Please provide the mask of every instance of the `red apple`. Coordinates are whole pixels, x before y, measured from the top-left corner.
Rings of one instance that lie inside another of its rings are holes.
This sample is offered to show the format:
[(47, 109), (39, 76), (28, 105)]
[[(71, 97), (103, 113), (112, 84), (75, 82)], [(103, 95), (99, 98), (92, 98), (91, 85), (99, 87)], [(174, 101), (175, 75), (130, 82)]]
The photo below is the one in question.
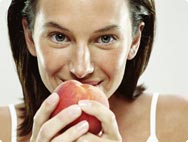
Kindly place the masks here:
[[(88, 84), (83, 84), (77, 81), (73, 80), (69, 80), (69, 81), (64, 82), (58, 86), (55, 90), (55, 93), (56, 91), (60, 98), (60, 99), (59, 103), (54, 111), (53, 110), (52, 117), (58, 113), (62, 110), (71, 105), (76, 104), (80, 101), (78, 100), (94, 100), (99, 102), (109, 108), (109, 103), (107, 98), (103, 92), (96, 87), (93, 86)], [(101, 130), (102, 129), (101, 122), (95, 117), (85, 113), (86, 112), (82, 112), (81, 116), (73, 122), (70, 124), (64, 129), (62, 130), (64, 131), (70, 127), (81, 121), (86, 120), (88, 121), (89, 125), (89, 132), (93, 133), (94, 134), (98, 134)]]

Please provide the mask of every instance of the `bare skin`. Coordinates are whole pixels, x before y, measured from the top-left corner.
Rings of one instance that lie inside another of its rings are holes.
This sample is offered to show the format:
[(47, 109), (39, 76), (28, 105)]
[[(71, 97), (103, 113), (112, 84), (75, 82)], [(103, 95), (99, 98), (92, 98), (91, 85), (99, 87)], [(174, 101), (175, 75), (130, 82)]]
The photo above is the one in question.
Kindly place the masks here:
[[(123, 0), (105, 0), (101, 1), (97, 0), (68, 0), (59, 0), (53, 1), (39, 0), (34, 26), (31, 33), (27, 21), (23, 17), (22, 21), (27, 47), (30, 53), (37, 58), (40, 76), (46, 88), (51, 92), (61, 83), (66, 80), (75, 79), (81, 82), (96, 86), (104, 92), (109, 99), (111, 105), (111, 109), (107, 109), (102, 105), (93, 101), (86, 102), (86, 101), (70, 107), (62, 111), (51, 119), (49, 119), (50, 114), (55, 108), (58, 102), (58, 98), (56, 94), (51, 95), (44, 101), (34, 117), (34, 120), (32, 133), (23, 139), (17, 138), (20, 141), (41, 142), (74, 142), (83, 142), (84, 140), (102, 142), (120, 142), (124, 141), (129, 142), (141, 141), (145, 142), (149, 135), (149, 114), (150, 110), (151, 96), (144, 94), (131, 103), (121, 98), (116, 98), (114, 93), (119, 86), (123, 77), (127, 61), (134, 58), (139, 47), (144, 25), (142, 21), (138, 26), (138, 31), (133, 37), (132, 32), (132, 26), (127, 1)], [(169, 97), (161, 96), (159, 99), (158, 112), (157, 123), (158, 134), (160, 141), (168, 141), (170, 136), (174, 142), (176, 136), (181, 141), (185, 141), (185, 131), (187, 135), (186, 119), (188, 114), (183, 112), (187, 110), (187, 100), (176, 97)], [(72, 127), (62, 134), (57, 135), (59, 131), (78, 117), (79, 117), (82, 111), (95, 116), (101, 121), (103, 129), (103, 134), (98, 136), (87, 133), (88, 129), (88, 122), (83, 122)], [(10, 118), (7, 107), (1, 109), (2, 113), (1, 121), (3, 128), (8, 130), (1, 132), (2, 139), (10, 140), (10, 133), (4, 133), (10, 130)], [(18, 117), (20, 112), (18, 111), (19, 105), (16, 106)], [(175, 132), (181, 126), (182, 131)], [(177, 122), (175, 123), (172, 118), (176, 118)], [(19, 124), (24, 120), (19, 119)], [(170, 129), (169, 124), (174, 124)], [(164, 130), (168, 130), (168, 133), (164, 133)], [(177, 123), (181, 123), (181, 125), (174, 125)]]
[[(168, 141), (173, 142), (186, 141), (188, 138), (187, 134), (188, 132), (188, 124), (187, 120), (188, 116), (188, 99), (182, 96), (160, 95), (157, 106), (157, 135), (160, 142), (166, 142)], [(149, 115), (150, 111), (151, 95), (144, 94), (132, 103), (121, 100), (117, 100), (117, 98), (110, 98), (116, 100), (114, 106), (118, 106), (111, 109), (115, 113), (120, 132), (123, 140), (123, 142), (132, 142), (134, 141), (145, 142), (149, 135)], [(10, 121), (10, 117), (9, 112), (7, 107), (0, 107), (0, 138), (4, 141), (10, 141), (10, 128), (11, 126)], [(29, 141), (30, 135), (29, 135), (23, 139), (18, 137), (18, 142), (22, 142)], [(17, 114), (19, 114), (18, 108), (22, 105), (16, 105)], [(22, 121), (19, 117), (18, 122), (19, 123)]]

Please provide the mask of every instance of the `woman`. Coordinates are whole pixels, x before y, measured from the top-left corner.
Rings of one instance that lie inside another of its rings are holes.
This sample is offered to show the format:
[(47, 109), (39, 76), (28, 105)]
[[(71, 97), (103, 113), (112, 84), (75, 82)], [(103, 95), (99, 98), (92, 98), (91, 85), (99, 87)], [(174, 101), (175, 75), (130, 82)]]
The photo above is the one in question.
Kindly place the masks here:
[[(168, 141), (173, 142), (186, 141), (188, 138), (188, 125), (187, 121), (188, 113), (188, 104), (186, 99), (175, 96), (160, 96), (157, 104), (158, 95), (154, 95), (146, 92), (143, 86), (137, 86), (137, 81), (147, 66), (152, 48), (155, 26), (155, 8), (154, 1), (150, 0), (105, 0), (101, 1), (97, 0), (56, 0), (52, 1), (42, 0), (13, 0), (8, 11), (8, 24), (11, 47), (18, 73), (19, 78), (23, 89), (24, 103), (19, 105), (0, 108), (1, 113), (0, 122), (0, 136), (3, 141), (10, 141), (16, 139), (20, 142), (30, 141), (33, 142), (46, 142), (50, 141), (55, 142), (91, 141), (98, 142), (146, 142)], [(74, 105), (69, 107), (50, 119), (50, 116), (58, 103), (59, 99), (58, 95), (52, 92), (60, 83), (72, 79), (77, 80), (81, 82), (96, 86), (103, 91), (108, 98), (110, 105), (110, 109), (105, 108), (100, 104), (94, 101), (80, 101), (78, 105)], [(103, 129), (102, 135), (94, 135), (88, 132), (88, 123), (84, 121), (77, 124), (59, 135), (60, 130), (80, 116), (82, 111), (95, 116), (101, 121)], [(155, 109), (157, 111), (156, 126), (155, 123)], [(15, 123), (13, 120), (14, 117), (18, 119)], [(151, 117), (149, 116), (151, 106)], [(14, 131), (15, 127), (19, 129)]]

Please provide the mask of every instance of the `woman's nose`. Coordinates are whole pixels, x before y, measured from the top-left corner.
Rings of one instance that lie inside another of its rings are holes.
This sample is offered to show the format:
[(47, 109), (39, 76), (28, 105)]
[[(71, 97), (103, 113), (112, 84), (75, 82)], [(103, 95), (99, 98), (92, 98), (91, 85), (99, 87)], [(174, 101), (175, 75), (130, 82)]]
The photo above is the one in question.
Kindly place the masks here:
[(89, 48), (86, 46), (81, 45), (78, 47), (74, 48), (73, 55), (72, 53), (72, 58), (69, 66), (70, 70), (70, 72), (78, 78), (80, 79), (85, 77), (91, 74), (94, 70), (94, 66), (91, 62), (91, 54)]

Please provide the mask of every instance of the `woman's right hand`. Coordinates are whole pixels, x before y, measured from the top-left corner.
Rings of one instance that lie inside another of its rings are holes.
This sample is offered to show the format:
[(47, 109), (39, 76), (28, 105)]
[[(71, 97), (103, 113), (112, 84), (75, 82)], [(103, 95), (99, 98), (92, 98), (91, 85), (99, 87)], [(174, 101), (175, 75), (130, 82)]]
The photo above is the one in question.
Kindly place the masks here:
[[(30, 140), (30, 142), (55, 142), (55, 138), (58, 137), (58, 133), (67, 125), (73, 121), (81, 115), (81, 108), (77, 105), (73, 105), (63, 110), (55, 116), (51, 118), (50, 117), (52, 112), (53, 112), (57, 105), (59, 101), (59, 96), (55, 93), (54, 93), (48, 97), (42, 104), (38, 111), (36, 113), (34, 117), (34, 119), (32, 133)], [(63, 139), (62, 141), (70, 142), (74, 141), (80, 137), (88, 131), (89, 127), (89, 125), (87, 121), (83, 121), (73, 126), (63, 133)]]

